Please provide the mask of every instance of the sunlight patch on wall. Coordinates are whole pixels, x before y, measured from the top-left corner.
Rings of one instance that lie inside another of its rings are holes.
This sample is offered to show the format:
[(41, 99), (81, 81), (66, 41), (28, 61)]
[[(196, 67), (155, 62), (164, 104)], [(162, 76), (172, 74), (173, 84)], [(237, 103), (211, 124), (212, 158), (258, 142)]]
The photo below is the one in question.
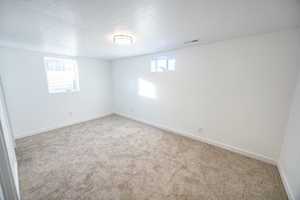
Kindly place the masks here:
[(144, 79), (139, 78), (138, 81), (138, 95), (141, 96), (154, 99), (156, 98), (156, 89), (154, 84), (148, 81), (142, 80)]

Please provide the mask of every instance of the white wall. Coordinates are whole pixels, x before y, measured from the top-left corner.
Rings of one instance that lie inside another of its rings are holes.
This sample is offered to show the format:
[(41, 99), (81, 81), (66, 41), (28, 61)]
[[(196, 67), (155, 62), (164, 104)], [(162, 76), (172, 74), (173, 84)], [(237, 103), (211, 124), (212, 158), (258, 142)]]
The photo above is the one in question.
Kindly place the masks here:
[[(292, 105), (290, 110), (290, 114), (286, 133), (284, 143), (282, 147), (282, 151), (280, 156), (279, 167), (280, 172), (282, 176), (283, 181), (285, 184), (289, 194), (291, 200), (296, 200), (300, 199), (300, 77), (299, 75), (298, 84), (294, 96)], [(300, 62), (299, 65), (300, 67)]]
[[(154, 55), (150, 55), (119, 60), (112, 62), (113, 70), (114, 104), (115, 112), (184, 134), (188, 134), (201, 139), (233, 150), (240, 151), (266, 161), (275, 163), (278, 159), (283, 137), (284, 128), (287, 122), (288, 110), (293, 89), (296, 84), (297, 74), (299, 70), (300, 50), (300, 30), (280, 32), (231, 40), (205, 45), (200, 45), (174, 51), (162, 53), (156, 55), (176, 55), (176, 71), (164, 73), (150, 73), (150, 60)], [(138, 95), (138, 78), (147, 81), (156, 88), (156, 98), (147, 98)]]
[(112, 112), (111, 72), (110, 63), (106, 61), (102, 61), (97, 59), (81, 58), (76, 58), (79, 70), (79, 76), (80, 92), (71, 93), (49, 94), (48, 92), (46, 75), (43, 58), (45, 56), (54, 56), (36, 52), (4, 48), (0, 48), (0, 72), (3, 80), (3, 84), (6, 94), (9, 113), (15, 137), (21, 137), (45, 131), (46, 130), (55, 128), (99, 117), (108, 114)]

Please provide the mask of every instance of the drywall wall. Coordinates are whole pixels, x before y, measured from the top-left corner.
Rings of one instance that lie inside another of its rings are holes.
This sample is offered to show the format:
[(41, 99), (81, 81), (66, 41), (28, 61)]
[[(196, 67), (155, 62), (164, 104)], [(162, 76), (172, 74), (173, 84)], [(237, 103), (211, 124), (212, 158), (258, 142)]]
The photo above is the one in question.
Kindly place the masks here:
[[(297, 74), (299, 70), (300, 48), (300, 29), (285, 31), (219, 42), (213, 44), (199, 45), (173, 51), (157, 54), (118, 60), (112, 62), (113, 70), (114, 112), (187, 135), (233, 150), (273, 163), (278, 160), (283, 137), (284, 128), (287, 122), (288, 110), (290, 104), (292, 92), (296, 84)], [(158, 55), (174, 55), (176, 59), (176, 72), (150, 73), (150, 62), (151, 58)], [(140, 95), (149, 92), (148, 97)]]
[(47, 81), (43, 58), (46, 56), (56, 56), (36, 52), (12, 49), (4, 48), (0, 48), (0, 73), (2, 77), (4, 90), (5, 90), (10, 119), (15, 137), (21, 137), (45, 131), (51, 129), (95, 118), (111, 113), (112, 109), (111, 74), (110, 62), (95, 59), (85, 58), (76, 58), (78, 64), (80, 91), (72, 93), (48, 94)]
[[(291, 200), (296, 200), (300, 199), (300, 172), (299, 168), (300, 164), (300, 144), (299, 146), (300, 138), (300, 77), (299, 75), (298, 83), (297, 87), (295, 91), (292, 105), (290, 111), (289, 119), (287, 127), (287, 131), (285, 136), (284, 143), (282, 147), (282, 151), (280, 156), (279, 165), (279, 169), (284, 183), (287, 189), (287, 191)], [(300, 62), (299, 65), (300, 67)]]

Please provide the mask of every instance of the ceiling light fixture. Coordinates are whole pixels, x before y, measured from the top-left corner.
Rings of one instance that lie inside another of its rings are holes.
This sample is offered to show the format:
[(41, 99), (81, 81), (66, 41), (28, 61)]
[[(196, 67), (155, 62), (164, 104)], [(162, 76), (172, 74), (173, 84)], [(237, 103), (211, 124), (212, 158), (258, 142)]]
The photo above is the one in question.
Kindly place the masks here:
[(129, 45), (134, 43), (134, 37), (132, 35), (124, 34), (116, 34), (114, 35), (113, 36), (113, 43), (120, 45)]

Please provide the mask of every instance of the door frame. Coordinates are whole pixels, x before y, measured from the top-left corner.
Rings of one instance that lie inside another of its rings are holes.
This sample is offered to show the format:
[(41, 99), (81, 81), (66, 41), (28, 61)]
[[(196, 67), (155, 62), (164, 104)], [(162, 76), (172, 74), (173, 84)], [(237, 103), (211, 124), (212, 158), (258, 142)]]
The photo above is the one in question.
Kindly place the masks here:
[(10, 163), (8, 155), (7, 146), (5, 140), (1, 122), (0, 120), (0, 161), (1, 159), (0, 166), (0, 182), (2, 189), (3, 195), (5, 200), (19, 200), (19, 198), (17, 190), (14, 182), (14, 178), (12, 173), (12, 169)]

